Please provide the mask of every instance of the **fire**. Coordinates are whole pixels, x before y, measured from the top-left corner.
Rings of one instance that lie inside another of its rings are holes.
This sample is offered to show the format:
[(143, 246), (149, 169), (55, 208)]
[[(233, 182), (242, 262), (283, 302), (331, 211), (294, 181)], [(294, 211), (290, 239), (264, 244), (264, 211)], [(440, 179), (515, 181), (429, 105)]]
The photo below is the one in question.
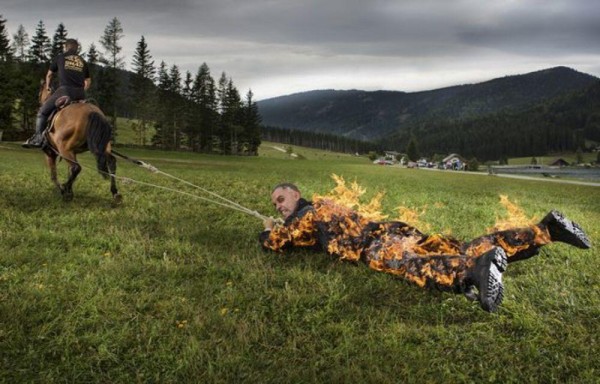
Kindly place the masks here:
[(449, 236), (439, 234), (427, 235), (416, 228), (429, 228), (418, 219), (426, 210), (426, 206), (419, 211), (398, 206), (399, 221), (385, 221), (386, 215), (381, 214), (381, 200), (385, 194), (379, 193), (366, 204), (360, 201), (366, 190), (354, 182), (349, 187), (341, 176), (331, 175), (337, 186), (325, 196), (313, 195), (313, 210), (294, 220), (286, 226), (279, 225), (272, 229), (262, 246), (280, 252), (287, 246), (323, 246), (327, 252), (344, 260), (356, 262), (364, 261), (373, 269), (401, 276), (422, 287), (434, 284), (445, 289), (456, 289), (456, 282), (462, 281), (467, 270), (473, 266), (479, 256), (497, 246), (505, 250), (509, 258), (514, 257), (516, 261), (536, 254), (537, 247), (551, 242), (549, 232), (544, 226), (528, 225), (533, 219), (529, 219), (518, 205), (509, 201), (507, 196), (501, 195), (500, 202), (508, 212), (508, 218), (498, 221), (493, 229), (494, 233), (479, 237), (469, 242), (463, 242)]
[(346, 186), (346, 181), (341, 177), (335, 174), (331, 176), (337, 184), (327, 195), (321, 196), (317, 194), (313, 195), (313, 201), (324, 199), (335, 201), (338, 204), (355, 211), (370, 221), (381, 221), (389, 217), (381, 212), (381, 202), (385, 194), (381, 192), (377, 194), (367, 203), (361, 203), (360, 198), (366, 193), (366, 189), (361, 187), (355, 180), (350, 186), (351, 187)]
[(511, 202), (506, 195), (500, 195), (500, 204), (507, 210), (507, 216), (503, 218), (497, 218), (494, 226), (488, 229), (488, 233), (500, 231), (512, 228), (527, 227), (536, 221), (536, 217), (528, 218), (521, 207), (520, 207), (515, 203)]
[(420, 212), (417, 211), (404, 206), (399, 206), (395, 208), (398, 212), (398, 216), (397, 220), (406, 223), (410, 225), (421, 229), (427, 232), (430, 228), (430, 225), (426, 223), (421, 221), (419, 217), (426, 213), (427, 206), (423, 207)]
[[(319, 241), (320, 229), (325, 229), (327, 236), (326, 249), (328, 253), (338, 255), (341, 259), (356, 261), (360, 260), (367, 245), (373, 240), (380, 245), (377, 252), (382, 256), (377, 260), (370, 260), (371, 267), (375, 269), (385, 269), (383, 262), (411, 254), (415, 257), (436, 255), (455, 256), (461, 255), (478, 256), (497, 246), (501, 246), (509, 256), (528, 249), (533, 244), (540, 246), (551, 241), (548, 231), (532, 224), (534, 218), (528, 219), (522, 208), (509, 200), (507, 196), (500, 194), (500, 203), (507, 209), (508, 217), (498, 220), (488, 235), (480, 237), (467, 244), (459, 241), (448, 235), (441, 234), (425, 235), (420, 230), (427, 230), (430, 226), (419, 219), (426, 211), (427, 205), (419, 211), (401, 206), (397, 207), (399, 218), (395, 221), (384, 221), (388, 216), (381, 213), (381, 203), (384, 193), (379, 193), (367, 203), (361, 203), (361, 197), (367, 192), (355, 181), (348, 186), (343, 178), (334, 174), (332, 177), (337, 185), (328, 194), (321, 196), (314, 194), (313, 199), (314, 212), (309, 212), (300, 220), (296, 220), (287, 228), (276, 226), (265, 246), (271, 249), (281, 251), (285, 245), (291, 243), (297, 246), (317, 246)], [(510, 232), (509, 236), (500, 232)]]

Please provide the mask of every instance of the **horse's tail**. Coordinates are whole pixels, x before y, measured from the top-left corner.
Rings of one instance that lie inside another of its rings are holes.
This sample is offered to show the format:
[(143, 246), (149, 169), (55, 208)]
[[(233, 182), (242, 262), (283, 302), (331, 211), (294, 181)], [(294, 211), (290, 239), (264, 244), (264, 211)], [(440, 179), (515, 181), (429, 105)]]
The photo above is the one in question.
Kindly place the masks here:
[(97, 169), (104, 177), (108, 177), (109, 170), (108, 165), (108, 159), (105, 152), (108, 144), (112, 138), (112, 128), (110, 124), (102, 114), (97, 112), (93, 112), (88, 115), (87, 134), (87, 144), (89, 151), (93, 153), (97, 160)]

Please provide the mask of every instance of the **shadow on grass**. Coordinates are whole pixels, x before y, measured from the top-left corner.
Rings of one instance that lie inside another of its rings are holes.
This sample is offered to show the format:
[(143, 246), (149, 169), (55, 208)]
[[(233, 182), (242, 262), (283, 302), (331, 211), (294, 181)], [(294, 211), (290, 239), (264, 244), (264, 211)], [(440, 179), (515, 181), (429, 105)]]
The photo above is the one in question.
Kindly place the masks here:
[(115, 205), (111, 196), (108, 187), (106, 196), (101, 196), (95, 193), (91, 194), (86, 191), (74, 191), (74, 198), (70, 201), (65, 201), (60, 192), (55, 188), (42, 187), (40, 188), (23, 188), (19, 190), (9, 190), (4, 193), (2, 199), (11, 207), (24, 213), (30, 213), (49, 208), (52, 209), (67, 209), (71, 208), (104, 210), (108, 208), (120, 207)]

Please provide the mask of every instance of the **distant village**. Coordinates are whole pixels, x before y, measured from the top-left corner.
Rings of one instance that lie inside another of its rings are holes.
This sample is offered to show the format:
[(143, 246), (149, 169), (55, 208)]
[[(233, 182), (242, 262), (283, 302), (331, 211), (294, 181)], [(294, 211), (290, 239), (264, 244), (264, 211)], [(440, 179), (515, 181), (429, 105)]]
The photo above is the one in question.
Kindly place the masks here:
[[(470, 162), (459, 154), (452, 153), (440, 160), (434, 161), (423, 157), (416, 161), (410, 161), (406, 154), (394, 151), (385, 151), (383, 156), (373, 160), (373, 164), (382, 165), (392, 165), (410, 168), (430, 168), (443, 170), (466, 171), (477, 171), (480, 167), (478, 163), (474, 164)], [(548, 163), (543, 165), (537, 163), (536, 158), (533, 156), (531, 164), (515, 166), (515, 165), (510, 166), (497, 163), (493, 164), (486, 163), (488, 172), (491, 172), (491, 166), (497, 167), (524, 168), (532, 168), (539, 169), (545, 167), (551, 167), (556, 168), (565, 167), (577, 164), (571, 164), (563, 158), (559, 157), (554, 159)], [(594, 164), (580, 164), (578, 165), (589, 166)]]
[(373, 161), (373, 164), (384, 165), (396, 165), (409, 168), (434, 168), (448, 170), (459, 170), (464, 171), (467, 167), (467, 161), (461, 156), (459, 154), (453, 153), (447, 156), (440, 161), (434, 162), (423, 157), (415, 162), (409, 160), (407, 155), (399, 152), (391, 151), (385, 151), (383, 156), (378, 158)]

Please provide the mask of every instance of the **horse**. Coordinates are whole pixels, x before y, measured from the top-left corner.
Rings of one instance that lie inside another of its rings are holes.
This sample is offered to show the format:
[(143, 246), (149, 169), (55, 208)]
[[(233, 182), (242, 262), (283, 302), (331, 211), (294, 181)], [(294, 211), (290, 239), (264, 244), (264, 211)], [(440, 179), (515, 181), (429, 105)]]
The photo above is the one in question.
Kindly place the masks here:
[[(116, 157), (111, 153), (112, 137), (112, 128), (101, 110), (96, 105), (83, 101), (71, 103), (56, 111), (51, 120), (50, 128), (45, 135), (47, 142), (42, 149), (46, 156), (46, 161), (50, 169), (51, 180), (57, 188), (65, 201), (71, 201), (73, 197), (73, 184), (81, 171), (81, 167), (77, 160), (76, 155), (89, 150), (96, 158), (97, 169), (105, 179), (110, 177), (110, 189), (114, 203), (121, 203), (122, 197), (117, 190), (115, 177), (116, 171)], [(57, 177), (56, 160), (59, 156), (67, 162), (69, 167), (68, 178), (64, 184), (60, 184)], [(40, 105), (45, 102), (52, 92), (42, 79), (40, 86), (39, 99)]]

